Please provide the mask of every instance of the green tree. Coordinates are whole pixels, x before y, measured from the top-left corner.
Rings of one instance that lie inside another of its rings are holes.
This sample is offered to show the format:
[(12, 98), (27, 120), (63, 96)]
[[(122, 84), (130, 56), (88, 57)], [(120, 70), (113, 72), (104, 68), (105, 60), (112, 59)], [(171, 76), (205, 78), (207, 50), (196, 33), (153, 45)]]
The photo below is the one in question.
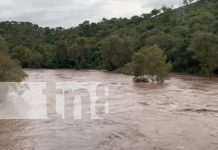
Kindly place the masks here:
[(55, 59), (56, 58), (55, 55), (56, 57), (55, 52), (55, 46), (50, 44), (40, 44), (36, 49), (37, 52), (40, 53), (42, 58), (39, 59), (40, 60), (42, 59), (42, 67), (49, 68), (57, 68), (57, 65)]
[(39, 52), (35, 51), (33, 52), (32, 52), (28, 60), (28, 67), (31, 68), (40, 68), (42, 66), (43, 58), (43, 57)]
[(113, 35), (103, 40), (101, 43), (100, 49), (102, 58), (103, 60), (104, 67), (108, 70), (114, 70), (120, 67), (122, 67), (127, 63), (131, 61), (132, 53), (133, 55), (134, 44), (134, 40), (130, 39), (132, 38), (126, 37), (122, 38), (116, 35)]
[(38, 68), (42, 66), (43, 57), (42, 56), (40, 52), (39, 54), (39, 52), (35, 50), (31, 50), (23, 46), (18, 46), (14, 48), (11, 52), (11, 56), (12, 58), (17, 60), (20, 61), (21, 65), (25, 68)]
[(157, 83), (163, 83), (168, 74), (168, 73), (170, 69), (170, 63), (166, 63), (166, 56), (164, 56), (163, 51), (156, 45), (148, 47), (147, 47), (135, 54), (134, 53), (133, 60), (133, 66), (135, 77), (135, 81), (146, 81), (147, 78), (147, 82), (150, 78), (154, 83), (155, 78)]
[(10, 82), (14, 82), (21, 81), (24, 77), (24, 73), (18, 63), (12, 60), (7, 53), (8, 50), (6, 42), (5, 43), (4, 39), (0, 38), (0, 82), (6, 82), (4, 81)]
[(145, 44), (146, 42), (146, 45), (150, 46), (154, 45), (158, 45), (159, 47), (165, 51), (168, 51), (174, 48), (180, 41), (181, 40), (177, 37), (172, 35), (173, 34), (158, 33), (160, 34), (156, 34), (151, 36), (147, 38)]
[(218, 67), (218, 36), (210, 33), (200, 32), (194, 33), (190, 48), (197, 60), (199, 60), (199, 61), (201, 65), (201, 73), (204, 74), (209, 75), (207, 76), (212, 77), (213, 75), (214, 70)]
[(69, 49), (67, 45), (67, 41), (65, 40), (61, 40), (57, 42), (56, 43), (56, 48), (55, 52), (56, 56), (55, 55), (56, 59), (57, 67), (62, 68), (66, 67), (68, 59), (68, 54), (67, 56)]
[(78, 38), (72, 46), (71, 45), (70, 52), (71, 60), (75, 63), (75, 67), (78, 69), (84, 68), (88, 68), (89, 64), (89, 60), (92, 53), (91, 54), (92, 45), (91, 47), (90, 42), (88, 38), (82, 37), (80, 38)]
[(10, 54), (12, 58), (17, 60), (21, 63), (22, 67), (26, 68), (29, 67), (29, 59), (31, 55), (31, 51), (27, 48), (23, 46), (16, 46), (13, 50), (12, 48), (11, 54)]
[(133, 62), (132, 64), (134, 65), (132, 65), (135, 78), (133, 79), (137, 82), (138, 81), (144, 81), (148, 82), (147, 75), (146, 77), (147, 73), (145, 71), (147, 63), (146, 62), (147, 60), (145, 56), (142, 52), (138, 52), (134, 54), (133, 57)]
[(158, 9), (157, 9), (153, 9), (151, 12), (152, 15), (156, 16), (162, 11)]
[(186, 5), (192, 4), (191, 3), (195, 0), (183, 0), (183, 4)]

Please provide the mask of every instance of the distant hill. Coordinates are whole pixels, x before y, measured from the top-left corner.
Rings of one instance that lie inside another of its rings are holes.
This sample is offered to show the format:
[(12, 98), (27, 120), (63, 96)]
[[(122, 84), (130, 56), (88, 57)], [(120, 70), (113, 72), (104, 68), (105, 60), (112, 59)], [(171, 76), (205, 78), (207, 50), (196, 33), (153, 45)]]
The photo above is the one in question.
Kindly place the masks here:
[[(65, 29), (60, 27), (53, 29), (40, 27), (29, 22), (0, 22), (0, 34), (8, 43), (11, 57), (20, 61), (23, 67), (65, 68), (75, 68), (79, 69), (84, 68), (116, 70), (121, 70), (127, 66), (124, 64), (129, 64), (134, 53), (145, 47), (153, 45), (157, 45), (163, 50), (167, 57), (167, 60), (171, 62), (174, 73), (175, 72), (200, 73), (203, 67), (201, 61), (191, 49), (191, 44), (193, 40), (193, 35), (198, 32), (208, 33), (212, 36), (217, 37), (218, 31), (218, 0), (201, 0), (192, 4), (188, 4), (180, 8), (174, 9), (163, 6), (162, 8), (155, 9), (150, 13), (139, 16), (134, 16), (130, 19), (124, 18), (113, 18), (109, 20), (104, 18), (100, 23), (90, 23), (89, 21), (85, 21), (76, 27)], [(105, 53), (106, 49), (111, 52)]]

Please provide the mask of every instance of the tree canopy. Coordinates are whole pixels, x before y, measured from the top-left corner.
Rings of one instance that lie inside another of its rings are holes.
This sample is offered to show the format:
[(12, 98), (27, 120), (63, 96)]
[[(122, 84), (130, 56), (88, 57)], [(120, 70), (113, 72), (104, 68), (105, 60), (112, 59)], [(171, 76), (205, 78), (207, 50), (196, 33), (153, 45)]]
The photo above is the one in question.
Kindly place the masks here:
[(163, 83), (168, 74), (169, 73), (171, 64), (166, 62), (166, 56), (164, 56), (163, 51), (156, 45), (155, 45), (148, 47), (144, 48), (138, 52), (134, 54), (133, 59), (133, 68), (135, 77), (135, 81), (147, 81), (151, 80), (153, 83), (155, 79), (157, 83)]
[(196, 32), (198, 33), (193, 34), (193, 37), (191, 45), (191, 49), (194, 54), (195, 58), (200, 62), (201, 68), (201, 73), (211, 77), (212, 76), (213, 76), (214, 71), (218, 66), (218, 36), (215, 35), (210, 33), (200, 32)]
[(8, 49), (7, 45), (3, 38), (0, 38), (0, 82), (6, 82), (4, 81), (10, 82), (21, 81), (23, 79), (24, 75), (24, 73), (21, 68), (16, 61), (13, 61), (7, 53)]

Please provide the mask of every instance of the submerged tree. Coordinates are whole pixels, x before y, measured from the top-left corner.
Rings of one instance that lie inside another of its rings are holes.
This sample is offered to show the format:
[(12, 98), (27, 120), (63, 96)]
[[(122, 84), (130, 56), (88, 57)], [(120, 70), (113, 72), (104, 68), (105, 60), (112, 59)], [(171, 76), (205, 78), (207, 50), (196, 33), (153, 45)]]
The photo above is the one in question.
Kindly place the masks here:
[(137, 81), (149, 81), (150, 78), (152, 82), (154, 82), (155, 79), (157, 83), (164, 83), (164, 81), (168, 74), (170, 69), (170, 64), (168, 63), (166, 63), (166, 58), (164, 55), (162, 50), (156, 45), (148, 47), (147, 47), (133, 55), (133, 68), (135, 77), (134, 80)]
[(146, 59), (144, 54), (142, 52), (138, 52), (134, 54), (133, 59), (133, 70), (135, 78), (134, 79), (136, 82), (141, 81), (148, 82), (148, 80), (146, 76), (147, 73), (145, 72), (146, 68), (146, 63), (147, 59)]
[(218, 36), (210, 33), (200, 32), (198, 32), (194, 34), (193, 37), (191, 45), (191, 50), (198, 61), (200, 62), (201, 66), (201, 74), (204, 74), (212, 78), (214, 70), (218, 67)]

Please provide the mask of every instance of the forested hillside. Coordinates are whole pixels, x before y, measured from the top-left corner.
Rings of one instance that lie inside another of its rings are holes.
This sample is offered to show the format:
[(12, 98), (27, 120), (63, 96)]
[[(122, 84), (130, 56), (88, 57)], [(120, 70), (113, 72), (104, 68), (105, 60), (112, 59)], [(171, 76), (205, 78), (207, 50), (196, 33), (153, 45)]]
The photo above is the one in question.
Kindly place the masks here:
[(78, 26), (67, 29), (59, 28), (52, 29), (50, 28), (43, 28), (28, 22), (0, 22), (0, 35), (8, 42), (9, 48), (9, 53), (13, 59), (19, 60), (23, 67), (37, 68), (41, 67), (48, 68), (65, 68), (88, 69), (106, 69), (111, 71), (116, 70), (124, 72), (131, 72), (131, 64), (134, 54), (144, 48), (155, 45), (162, 49), (167, 58), (166, 60), (172, 64), (172, 71), (211, 75), (218, 69), (218, 0), (201, 0), (192, 4), (188, 2), (184, 3), (184, 6), (177, 9), (173, 9), (165, 6), (155, 9), (150, 13), (139, 16), (134, 16), (130, 19), (124, 18), (113, 18), (109, 20), (104, 18), (101, 22), (97, 23), (84, 22)]
[[(12, 60), (8, 54), (8, 48), (7, 43), (3, 40), (5, 39), (0, 38), (0, 82), (6, 82), (4, 81), (11, 82), (20, 81), (24, 78), (25, 74), (22, 70), (20, 65), (19, 64), (19, 63), (14, 60)], [(5, 86), (2, 87), (1, 85), (0, 95), (0, 99), (5, 90), (1, 89)]]

